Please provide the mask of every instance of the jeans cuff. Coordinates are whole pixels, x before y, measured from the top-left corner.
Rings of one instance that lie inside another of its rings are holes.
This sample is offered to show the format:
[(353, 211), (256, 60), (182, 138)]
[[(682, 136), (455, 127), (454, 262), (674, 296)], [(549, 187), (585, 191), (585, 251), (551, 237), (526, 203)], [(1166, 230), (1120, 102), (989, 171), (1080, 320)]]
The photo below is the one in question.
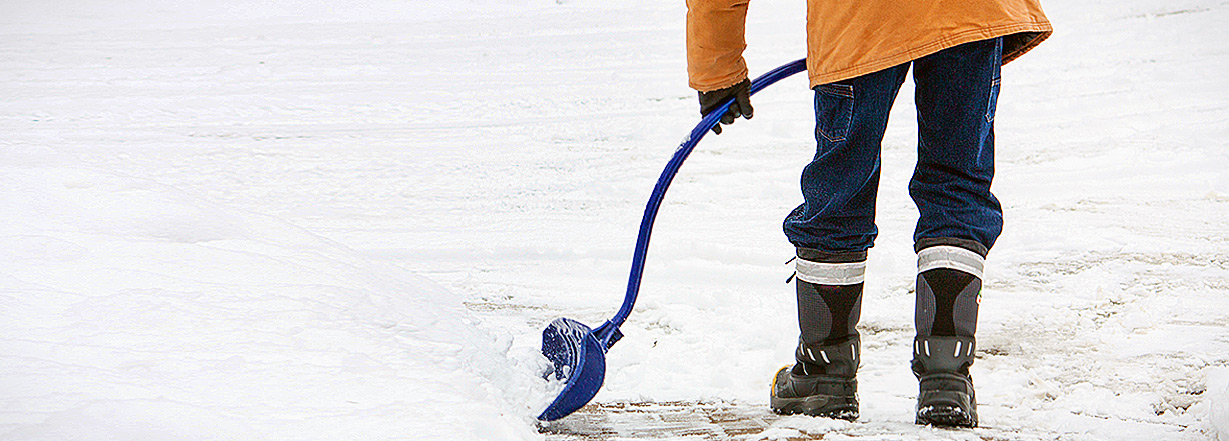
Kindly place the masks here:
[(806, 261), (825, 263), (844, 263), (863, 262), (867, 260), (867, 250), (847, 252), (827, 252), (812, 248), (796, 247), (798, 258)]

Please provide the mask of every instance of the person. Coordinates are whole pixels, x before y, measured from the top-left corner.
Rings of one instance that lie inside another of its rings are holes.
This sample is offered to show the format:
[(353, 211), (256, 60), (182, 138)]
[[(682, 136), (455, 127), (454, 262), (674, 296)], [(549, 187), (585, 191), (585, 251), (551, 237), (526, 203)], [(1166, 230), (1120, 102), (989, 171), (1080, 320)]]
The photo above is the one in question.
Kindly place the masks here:
[[(773, 411), (854, 420), (859, 414), (856, 374), (860, 361), (859, 319), (867, 254), (878, 232), (873, 219), (881, 164), (880, 151), (889, 111), (910, 67), (913, 71), (918, 129), (918, 159), (908, 190), (920, 214), (913, 237), (918, 260), (912, 369), (919, 382), (915, 421), (919, 424), (972, 427), (978, 424), (975, 395), (969, 369), (974, 360), (975, 334), (985, 258), (1002, 229), (1002, 210), (990, 188), (994, 170), (994, 117), (1000, 85), (1000, 67), (1038, 45), (1053, 31), (1037, 0), (867, 0), (852, 2), (807, 0), (807, 68), (814, 95), (817, 153), (802, 172), (801, 185), (804, 202), (785, 217), (783, 230), (796, 249), (796, 293), (800, 334), (794, 364), (776, 372), (769, 401)], [(735, 100), (721, 119), (722, 125), (753, 116), (743, 50), (747, 0), (687, 0), (687, 66), (690, 86), (698, 91), (703, 116), (729, 98)]]

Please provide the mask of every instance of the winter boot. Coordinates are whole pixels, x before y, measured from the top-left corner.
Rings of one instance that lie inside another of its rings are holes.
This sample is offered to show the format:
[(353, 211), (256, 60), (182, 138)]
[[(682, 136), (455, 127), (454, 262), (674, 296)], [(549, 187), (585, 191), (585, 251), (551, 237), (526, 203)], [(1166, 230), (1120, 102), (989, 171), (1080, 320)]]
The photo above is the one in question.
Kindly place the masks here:
[(966, 427), (976, 427), (978, 423), (975, 394), (968, 368), (973, 363), (974, 339), (970, 337), (947, 337), (932, 336), (915, 338), (912, 370), (919, 380), (919, 392), (916, 411), (916, 424), (928, 425)]
[(799, 248), (797, 260), (797, 293), (800, 342), (795, 354), (795, 365), (780, 369), (774, 377), (770, 401), (771, 409), (780, 414), (802, 414), (850, 420), (858, 418), (856, 371), (859, 365), (859, 337), (855, 327), (859, 319), (866, 257), (865, 251), (848, 253), (828, 253), (812, 249)]
[(929, 239), (918, 242), (919, 273), (917, 279), (916, 325), (918, 334), (914, 341), (912, 369), (919, 380), (916, 423), (943, 426), (976, 427), (978, 423), (975, 395), (969, 369), (974, 361), (976, 323), (986, 248), (975, 242), (957, 239)]
[(859, 415), (859, 405), (857, 397), (857, 382), (855, 376), (859, 361), (858, 348), (860, 339), (856, 336), (849, 340), (829, 345), (808, 346), (802, 343), (796, 352), (797, 364), (780, 368), (773, 381), (770, 406), (774, 412), (785, 415), (798, 414), (848, 420), (855, 420)]

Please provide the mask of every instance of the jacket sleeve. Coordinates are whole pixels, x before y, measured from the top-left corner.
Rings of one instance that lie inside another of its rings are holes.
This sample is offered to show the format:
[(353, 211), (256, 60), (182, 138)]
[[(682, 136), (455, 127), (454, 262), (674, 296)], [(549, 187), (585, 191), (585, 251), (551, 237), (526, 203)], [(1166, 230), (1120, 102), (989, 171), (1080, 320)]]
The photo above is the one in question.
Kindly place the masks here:
[(686, 28), (686, 38), (689, 85), (694, 89), (704, 92), (715, 90), (731, 86), (747, 78), (748, 70), (742, 55), (746, 46), (744, 38), (746, 14), (749, 0), (686, 0), (688, 9)]

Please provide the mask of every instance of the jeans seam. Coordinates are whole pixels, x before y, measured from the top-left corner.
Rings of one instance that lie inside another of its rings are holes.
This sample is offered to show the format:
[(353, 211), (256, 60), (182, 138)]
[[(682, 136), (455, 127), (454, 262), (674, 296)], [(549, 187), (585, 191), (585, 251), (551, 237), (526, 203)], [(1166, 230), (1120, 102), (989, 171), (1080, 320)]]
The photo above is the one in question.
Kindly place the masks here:
[(995, 118), (995, 112), (997, 93), (996, 88), (1001, 87), (1001, 77), (993, 80), (991, 84), (987, 104), (987, 111), (984, 116), (984, 119), (988, 122), (993, 122)]

